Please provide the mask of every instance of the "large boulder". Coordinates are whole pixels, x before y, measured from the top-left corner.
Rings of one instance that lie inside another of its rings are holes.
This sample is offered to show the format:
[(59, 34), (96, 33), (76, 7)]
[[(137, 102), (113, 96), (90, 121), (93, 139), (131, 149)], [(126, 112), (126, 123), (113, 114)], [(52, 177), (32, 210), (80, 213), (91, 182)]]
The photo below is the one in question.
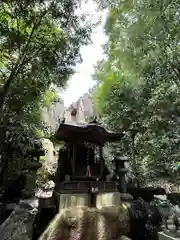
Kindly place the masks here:
[(100, 209), (96, 208), (80, 207), (74, 207), (61, 210), (56, 216), (39, 239), (40, 240), (81, 240), (79, 239), (92, 240), (96, 239), (103, 240), (108, 240), (112, 239), (116, 240), (125, 239), (123, 235), (128, 237), (133, 240), (156, 239), (157, 232), (156, 229), (160, 224), (161, 218), (157, 210), (142, 200), (139, 200), (128, 203), (124, 203), (120, 206), (116, 206), (104, 207)]
[(132, 187), (127, 189), (127, 192), (133, 196), (133, 199), (137, 200), (137, 199), (141, 198), (145, 201), (149, 203), (154, 200), (154, 195), (165, 195), (166, 193), (165, 189), (158, 187), (156, 188), (152, 187), (136, 188), (135, 188)]
[(20, 201), (20, 202), (11, 214), (0, 227), (0, 239), (3, 240), (30, 240), (32, 239), (33, 229), (33, 222), (36, 215), (38, 211), (38, 200), (34, 198), (26, 200), (24, 200)]
[(92, 208), (84, 207), (74, 207), (72, 208), (64, 209), (56, 216), (47, 229), (38, 240), (70, 240), (77, 239), (75, 240), (83, 239), (87, 239), (91, 240), (98, 239), (108, 240), (113, 239), (119, 240), (122, 235), (126, 235), (129, 231), (129, 218), (128, 209), (121, 207), (105, 207), (101, 209)]

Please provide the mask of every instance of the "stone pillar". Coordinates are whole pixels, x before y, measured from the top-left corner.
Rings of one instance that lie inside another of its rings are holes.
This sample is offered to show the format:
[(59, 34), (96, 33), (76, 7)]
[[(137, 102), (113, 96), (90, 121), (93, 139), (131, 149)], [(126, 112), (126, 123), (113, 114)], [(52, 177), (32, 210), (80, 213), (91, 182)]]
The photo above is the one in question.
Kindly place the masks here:
[(59, 194), (59, 211), (60, 211), (65, 208), (74, 207), (88, 206), (87, 207), (90, 205), (90, 198), (88, 194), (86, 193), (77, 193), (75, 194)]
[(36, 175), (37, 171), (41, 166), (42, 164), (38, 162), (30, 162), (28, 163), (27, 164), (26, 169), (28, 169), (28, 171), (26, 175), (26, 180), (25, 187), (23, 191), (23, 197), (26, 198), (32, 197), (34, 195), (36, 187)]
[(120, 206), (121, 202), (121, 200), (120, 193), (118, 192), (114, 192), (112, 193), (98, 193), (96, 197), (96, 206), (99, 210), (100, 209), (104, 207), (119, 206)]

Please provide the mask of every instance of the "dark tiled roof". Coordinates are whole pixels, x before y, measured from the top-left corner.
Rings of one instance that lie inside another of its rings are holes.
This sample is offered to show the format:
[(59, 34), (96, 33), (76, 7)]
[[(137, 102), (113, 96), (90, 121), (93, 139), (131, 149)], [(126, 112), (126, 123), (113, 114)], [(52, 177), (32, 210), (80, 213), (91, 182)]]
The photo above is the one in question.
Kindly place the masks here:
[(80, 140), (92, 142), (102, 145), (106, 143), (107, 142), (117, 142), (121, 140), (121, 138), (125, 135), (121, 132), (122, 133), (116, 133), (108, 132), (107, 130), (100, 126), (101, 125), (90, 123), (92, 124), (72, 124), (74, 125), (66, 124), (62, 123), (62, 125), (61, 123), (57, 132), (56, 131), (55, 138), (58, 140), (68, 140), (72, 141), (75, 140), (75, 141), (79, 139)]

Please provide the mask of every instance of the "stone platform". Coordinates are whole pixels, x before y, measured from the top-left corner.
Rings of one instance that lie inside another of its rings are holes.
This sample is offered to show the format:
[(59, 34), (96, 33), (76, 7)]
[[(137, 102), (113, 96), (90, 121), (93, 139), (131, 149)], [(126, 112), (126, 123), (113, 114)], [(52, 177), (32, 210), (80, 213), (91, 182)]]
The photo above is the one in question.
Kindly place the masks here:
[(180, 240), (180, 237), (174, 238), (176, 237), (169, 236), (166, 234), (162, 232), (159, 232), (158, 235), (158, 240)]

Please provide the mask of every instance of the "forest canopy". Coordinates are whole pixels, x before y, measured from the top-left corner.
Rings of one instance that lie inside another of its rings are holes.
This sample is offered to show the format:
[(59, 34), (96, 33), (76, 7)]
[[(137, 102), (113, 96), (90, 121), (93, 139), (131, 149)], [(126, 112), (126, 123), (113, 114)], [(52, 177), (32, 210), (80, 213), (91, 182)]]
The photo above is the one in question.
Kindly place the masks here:
[[(76, 63), (81, 62), (80, 47), (89, 43), (92, 29), (91, 23), (86, 20), (86, 15), (76, 13), (81, 4), (80, 0), (47, 1), (45, 0), (21, 0), (23, 1), (12, 0), (8, 1), (1, 1), (0, 8), (0, 115), (1, 127), (0, 126), (1, 135), (0, 143), (1, 153), (0, 184), (6, 182), (12, 171), (16, 170), (24, 164), (24, 157), (29, 148), (34, 148), (34, 141), (37, 140), (37, 133), (47, 130), (41, 119), (41, 111), (43, 107), (54, 101), (56, 97), (54, 92), (49, 89), (52, 84), (60, 87), (64, 87), (69, 77), (73, 74)], [(9, 166), (13, 166), (13, 170)]]
[[(127, 0), (125, 1), (114, 1), (109, 9), (106, 23), (104, 29), (107, 36), (108, 40), (104, 46), (104, 51), (106, 58), (101, 60), (96, 66), (93, 78), (98, 82), (94, 92), (94, 101), (97, 112), (103, 123), (112, 130), (117, 131), (122, 129), (127, 130), (133, 127), (139, 129), (134, 139), (135, 151), (135, 161), (141, 178), (145, 179), (162, 178), (178, 179), (178, 165), (180, 154), (180, 73), (179, 63), (180, 55), (179, 38), (180, 40), (180, 17), (179, 1), (173, 1), (144, 0), (140, 1)], [(121, 150), (133, 160), (132, 145), (132, 137), (128, 134), (122, 141)]]

